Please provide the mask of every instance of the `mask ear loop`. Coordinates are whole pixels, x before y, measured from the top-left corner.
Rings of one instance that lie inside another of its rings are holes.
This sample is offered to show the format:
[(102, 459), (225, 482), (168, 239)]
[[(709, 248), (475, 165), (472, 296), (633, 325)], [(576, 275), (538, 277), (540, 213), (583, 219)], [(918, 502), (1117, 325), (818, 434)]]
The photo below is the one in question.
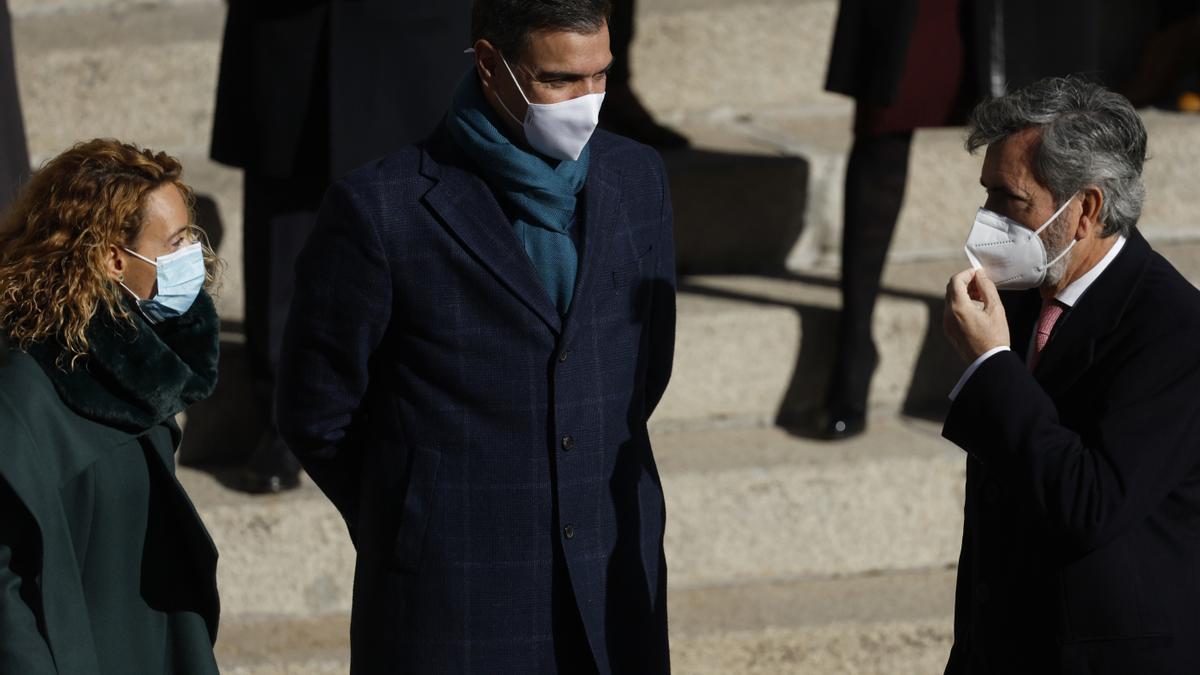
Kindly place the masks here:
[[(1035, 232), (1035, 235), (1039, 234), (1057, 219), (1071, 202), (1078, 194), (1077, 191), (1067, 200), (1063, 204), (1047, 221), (1044, 225)], [(1071, 243), (1057, 256), (1039, 269), (1039, 271), (1045, 270), (1052, 266), (1068, 254), (1078, 240), (1072, 239)]]
[(1072, 242), (1056, 257), (1040, 269), (1044, 270), (1052, 266), (1060, 260), (1067, 255), (1077, 242), (1077, 240), (1072, 240)]
[[(124, 275), (122, 274), (117, 283), (137, 301), (139, 311), (142, 311), (140, 304), (144, 300), (124, 283)], [(158, 267), (158, 263), (145, 257), (126, 247), (121, 247), (125, 252), (143, 261), (156, 267)]]
[(1045, 223), (1034, 232), (1035, 235), (1038, 235), (1057, 219), (1078, 194), (1078, 190), (1060, 206)]
[(143, 261), (156, 267), (158, 266), (158, 263), (145, 257), (126, 247), (122, 247), (125, 252)]
[[(502, 54), (500, 54), (501, 59), (510, 75), (510, 77), (516, 86), (523, 99), (527, 104), (527, 106), (531, 106), (532, 104), (524, 93), (522, 88), (517, 80), (513, 71)], [(499, 95), (495, 96), (508, 115), (518, 124), (524, 126), (524, 120), (519, 119), (507, 106)]]
[(523, 89), (517, 80), (514, 73), (503, 54), (501, 53), (500, 55), (503, 62), (512, 79), (523, 99), (528, 104), (532, 104), (524, 93)]
[(139, 302), (143, 300), (122, 281), (118, 281), (118, 285), (128, 293), (132, 297)]

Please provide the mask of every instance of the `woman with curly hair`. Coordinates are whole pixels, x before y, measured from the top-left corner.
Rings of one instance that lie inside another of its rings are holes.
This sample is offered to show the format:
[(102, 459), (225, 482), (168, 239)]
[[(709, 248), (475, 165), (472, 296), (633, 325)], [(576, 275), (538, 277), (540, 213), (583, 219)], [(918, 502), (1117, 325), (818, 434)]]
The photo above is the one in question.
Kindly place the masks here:
[(215, 549), (195, 510), (174, 475), (174, 452), (181, 434), (174, 415), (212, 392), (217, 379), (218, 321), (207, 287), (212, 284), (217, 260), (201, 242), (191, 217), (192, 192), (181, 180), (181, 166), (173, 157), (110, 140), (95, 140), (72, 147), (37, 170), (0, 222), (0, 333), (8, 344), (0, 349), (0, 673), (82, 675), (218, 673), (213, 654), (218, 615)]

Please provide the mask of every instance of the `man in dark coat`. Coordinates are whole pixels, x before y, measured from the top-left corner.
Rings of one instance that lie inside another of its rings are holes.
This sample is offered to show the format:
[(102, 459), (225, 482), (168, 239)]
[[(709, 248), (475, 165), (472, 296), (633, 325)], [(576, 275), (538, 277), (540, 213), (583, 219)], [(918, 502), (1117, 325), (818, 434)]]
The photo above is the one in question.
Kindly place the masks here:
[(358, 2), (231, 0), (226, 24), (214, 122), (212, 155), (217, 161), (245, 169), (243, 243), (247, 351), (257, 399), (268, 425), (250, 459), (244, 486), (249, 491), (277, 491), (298, 485), (298, 466), (278, 436), (271, 413), (280, 342), (293, 289), (295, 259), (315, 221), (318, 204), (331, 179), (429, 133), (439, 121), (446, 101), (469, 60), (462, 52), (469, 43), (467, 0), (433, 2), (368, 0)]
[(285, 338), (278, 398), (279, 428), (311, 476), (344, 515), (358, 551), (351, 642), (353, 673), (668, 673), (663, 497), (646, 423), (664, 391), (671, 371), (675, 313), (671, 204), (661, 158), (647, 147), (594, 128), (609, 64), (606, 0), (476, 0), (474, 10), (475, 66), (461, 80), (443, 125), (429, 138), (335, 181), (299, 263), (296, 296)]
[(0, 213), (4, 210), (15, 195), (19, 185), (28, 175), (30, 166), (15, 74), (11, 33), (11, 21), (7, 7), (7, 0), (0, 0)]
[[(1200, 530), (1200, 292), (1149, 246), (1134, 227), (1142, 205), (1146, 132), (1137, 114), (1125, 98), (1076, 79), (1053, 79), (981, 105), (974, 114), (969, 147), (987, 147), (981, 178), (989, 196), (966, 245), (983, 269), (958, 273), (948, 285), (945, 325), (948, 338), (971, 365), (956, 387), (943, 435), (968, 452), (966, 512), (955, 615), (955, 639), (946, 673), (1182, 674), (1200, 672)], [(1012, 290), (998, 293), (993, 278)]]

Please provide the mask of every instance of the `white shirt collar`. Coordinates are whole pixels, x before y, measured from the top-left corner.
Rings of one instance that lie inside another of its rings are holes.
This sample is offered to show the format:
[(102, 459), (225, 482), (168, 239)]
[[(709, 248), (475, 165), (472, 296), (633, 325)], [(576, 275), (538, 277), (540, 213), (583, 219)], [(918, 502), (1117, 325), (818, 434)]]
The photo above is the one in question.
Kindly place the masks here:
[(1063, 289), (1056, 297), (1058, 301), (1069, 307), (1073, 307), (1088, 288), (1097, 279), (1116, 257), (1126, 243), (1126, 238), (1122, 235), (1118, 235), (1118, 239), (1106, 255), (1086, 273)]

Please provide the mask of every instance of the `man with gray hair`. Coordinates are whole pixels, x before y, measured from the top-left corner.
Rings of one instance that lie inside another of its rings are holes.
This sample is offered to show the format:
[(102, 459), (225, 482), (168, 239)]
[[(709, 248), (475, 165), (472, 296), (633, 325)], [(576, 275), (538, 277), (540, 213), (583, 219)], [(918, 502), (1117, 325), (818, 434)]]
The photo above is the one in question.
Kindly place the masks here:
[(1200, 293), (1148, 244), (1135, 227), (1145, 194), (1141, 176), (1147, 134), (1135, 110), (1125, 98), (1078, 78), (1054, 78), (979, 105), (972, 116), (968, 149), (987, 147), (980, 179), (987, 197), (965, 245), (972, 267), (949, 280), (943, 326), (950, 341), (970, 366), (950, 396), (954, 400), (942, 434), (968, 452), (964, 535), (958, 577), (954, 643), (946, 673), (1200, 673), (1200, 302)]

